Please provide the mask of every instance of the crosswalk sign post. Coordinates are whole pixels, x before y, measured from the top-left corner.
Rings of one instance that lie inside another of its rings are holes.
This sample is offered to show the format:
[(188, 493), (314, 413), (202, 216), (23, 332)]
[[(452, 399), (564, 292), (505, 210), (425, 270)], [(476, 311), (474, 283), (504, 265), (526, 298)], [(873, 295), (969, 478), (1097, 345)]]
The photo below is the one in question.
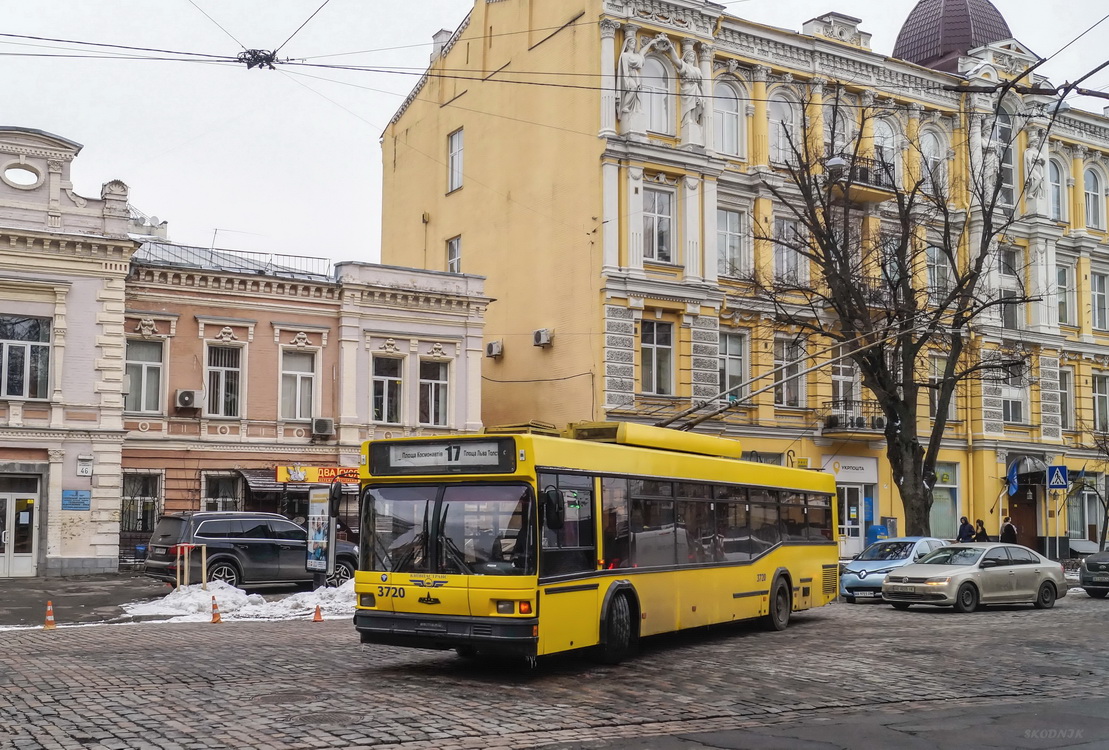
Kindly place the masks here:
[(1068, 467), (1064, 465), (1054, 465), (1048, 467), (1048, 488), (1051, 490), (1063, 490), (1068, 489), (1069, 485)]

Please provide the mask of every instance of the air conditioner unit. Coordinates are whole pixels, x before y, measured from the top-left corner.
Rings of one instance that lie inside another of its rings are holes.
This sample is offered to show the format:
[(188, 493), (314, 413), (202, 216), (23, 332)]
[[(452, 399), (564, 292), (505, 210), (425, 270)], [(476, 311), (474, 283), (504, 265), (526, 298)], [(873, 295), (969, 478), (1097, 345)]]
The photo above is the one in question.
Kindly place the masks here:
[(873, 429), (878, 430), (884, 430), (886, 426), (886, 418), (883, 416), (874, 416), (871, 420), (871, 425)]
[(499, 340), (491, 341), (486, 344), (486, 356), (492, 358), (497, 358), (503, 356), (503, 341)]
[(200, 409), (203, 402), (204, 396), (204, 391), (200, 390), (177, 390), (175, 396), (175, 406), (179, 409)]
[(312, 432), (314, 436), (320, 436), (329, 437), (335, 435), (335, 424), (333, 419), (329, 418), (314, 418), (312, 421)]
[(860, 429), (864, 429), (868, 426), (865, 417), (856, 417), (854, 420), (854, 424), (855, 428)]
[(538, 329), (533, 332), (533, 346), (543, 347), (550, 346), (552, 343), (554, 332), (552, 329), (542, 328), (544, 329)]
[(825, 417), (825, 422), (824, 424), (825, 428), (834, 429), (840, 427), (841, 420), (839, 415), (835, 414), (830, 414)]

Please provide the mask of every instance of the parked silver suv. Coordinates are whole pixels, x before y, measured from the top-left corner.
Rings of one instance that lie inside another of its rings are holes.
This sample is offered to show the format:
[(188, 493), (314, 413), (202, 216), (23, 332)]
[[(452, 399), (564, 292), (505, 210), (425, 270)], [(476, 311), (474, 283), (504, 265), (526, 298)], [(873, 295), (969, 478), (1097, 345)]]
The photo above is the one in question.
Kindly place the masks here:
[[(177, 545), (192, 544), (207, 546), (207, 580), (223, 581), (235, 587), (306, 583), (313, 581), (313, 573), (306, 570), (307, 530), (278, 514), (261, 512), (202, 511), (164, 515), (159, 519), (149, 543), (145, 568), (146, 576), (174, 583), (177, 578)], [(340, 586), (352, 577), (357, 563), (357, 548), (349, 542), (339, 541), (337, 545), (335, 571), (328, 581), (329, 585)], [(190, 583), (201, 582), (201, 551), (195, 548), (189, 552)]]

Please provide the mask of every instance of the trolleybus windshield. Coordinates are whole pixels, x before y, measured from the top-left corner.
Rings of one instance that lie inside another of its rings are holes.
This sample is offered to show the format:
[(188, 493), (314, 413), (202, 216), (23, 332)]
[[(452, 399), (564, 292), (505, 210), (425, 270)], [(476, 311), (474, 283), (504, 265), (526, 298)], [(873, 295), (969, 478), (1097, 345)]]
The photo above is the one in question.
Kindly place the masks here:
[(518, 484), (459, 484), (455, 485), (394, 485), (371, 487), (364, 495), (362, 528), (371, 531), (369, 544), (363, 546), (361, 569), (389, 572), (488, 575), (527, 575), (535, 573), (534, 501), (529, 486)]

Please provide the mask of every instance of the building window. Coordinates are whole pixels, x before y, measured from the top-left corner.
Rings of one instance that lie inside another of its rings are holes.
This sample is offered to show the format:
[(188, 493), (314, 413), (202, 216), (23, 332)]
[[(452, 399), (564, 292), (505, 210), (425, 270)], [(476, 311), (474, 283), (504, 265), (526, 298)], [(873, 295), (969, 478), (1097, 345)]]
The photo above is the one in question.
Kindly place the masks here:
[(873, 137), (875, 158), (883, 172), (892, 184), (896, 184), (898, 159), (900, 150), (897, 145), (897, 139), (894, 127), (886, 120), (878, 119), (874, 121)]
[(1062, 221), (1065, 216), (1065, 193), (1066, 185), (1064, 181), (1064, 171), (1059, 162), (1052, 159), (1049, 163), (1050, 216), (1053, 220)]
[(644, 192), (644, 211), (643, 216), (644, 258), (663, 262), (672, 262), (671, 243), (673, 208), (673, 195), (668, 192), (646, 188)]
[(159, 474), (123, 473), (123, 480), (120, 525), (120, 532), (153, 532), (157, 519), (160, 514), (159, 502), (160, 494), (159, 487), (161, 478)]
[(241, 485), (241, 479), (238, 475), (220, 474), (210, 473), (202, 476), (204, 486), (202, 506), (201, 510), (208, 511), (240, 511)]
[(801, 150), (797, 135), (797, 114), (793, 103), (783, 95), (776, 94), (770, 97), (768, 112), (770, 123), (770, 158), (772, 162), (785, 163), (795, 161), (795, 155)]
[(799, 283), (804, 279), (805, 271), (804, 259), (799, 249), (805, 242), (802, 224), (798, 221), (793, 219), (775, 219), (774, 226), (774, 275), (776, 280), (793, 283)]
[(1062, 325), (1074, 325), (1076, 322), (1074, 318), (1074, 267), (1063, 265), (1056, 265), (1056, 271), (1058, 323)]
[(1104, 228), (1103, 206), (1104, 200), (1100, 177), (1094, 169), (1086, 169), (1084, 181), (1085, 191), (1086, 221), (1087, 228), (1100, 229)]
[(739, 276), (746, 268), (744, 255), (745, 225), (745, 215), (741, 212), (733, 210), (718, 209), (717, 216), (717, 238), (718, 274), (728, 276)]
[(1085, 487), (1082, 491), (1068, 495), (1067, 510), (1068, 536), (1073, 539), (1086, 539), (1097, 542), (1102, 528), (1105, 510), (1098, 493), (1094, 488), (1102, 486), (1103, 481), (1100, 474), (1087, 474), (1084, 479)]
[(1026, 421), (1025, 399), (1026, 389), (1026, 381), (1023, 375), (1024, 364), (1009, 365), (1005, 373), (1001, 390), (1003, 422), (1013, 424), (1020, 424)]
[[(1020, 330), (1023, 326), (1023, 303), (1017, 301), (1020, 296), (1018, 292), (1014, 290), (1003, 290), (1000, 291), (1001, 305), (1002, 327), (1007, 330)], [(1015, 300), (1011, 302), (1005, 300)]]
[(738, 155), (742, 154), (741, 145), (741, 126), (743, 119), (740, 111), (741, 99), (735, 88), (727, 83), (718, 83), (715, 88), (714, 105), (715, 147), (718, 152), (730, 155)]
[(447, 271), (453, 273), (461, 273), (461, 237), (457, 236), (447, 241)]
[(1093, 380), (1094, 418), (1094, 428), (1096, 432), (1102, 433), (1109, 432), (1109, 375), (1094, 375)]
[(726, 398), (734, 400), (741, 398), (745, 395), (747, 389), (738, 387), (747, 382), (746, 357), (746, 335), (737, 333), (720, 334), (719, 341), (719, 392), (729, 392)]
[(401, 359), (394, 357), (373, 357), (373, 421), (398, 425), (401, 421), (402, 371), (403, 363)]
[(956, 537), (959, 501), (958, 488), (957, 464), (936, 462), (935, 469), (937, 479), (932, 493), (933, 501), (930, 513), (930, 528), (932, 536), (945, 539), (952, 539)]
[(1006, 112), (1002, 111), (998, 113), (995, 128), (993, 148), (997, 149), (999, 156), (999, 166), (998, 179), (1000, 183), (1000, 189), (998, 195), (998, 205), (1005, 207), (1011, 207), (1015, 204), (1016, 184), (1016, 172), (1014, 164), (1014, 157), (1013, 142), (1014, 136), (1011, 116)]
[(49, 398), (49, 372), (51, 319), (0, 314), (0, 397), (11, 398), (44, 399)]
[(449, 362), (426, 361), (420, 361), (419, 400), (419, 424), (438, 426), (447, 426), (447, 415), (449, 378)]
[(241, 363), (242, 349), (238, 347), (210, 346), (207, 353), (208, 365), (208, 415), (219, 417), (239, 417), (240, 411)]
[(774, 391), (775, 405), (789, 407), (801, 407), (803, 403), (803, 378), (800, 374), (804, 364), (804, 349), (801, 343), (794, 340), (777, 339), (774, 344), (774, 379), (775, 384)]
[(1060, 369), (1059, 375), (1060, 427), (1065, 430), (1070, 430), (1074, 428), (1074, 378), (1073, 371), (1069, 369)]
[(837, 155), (849, 155), (852, 132), (851, 124), (843, 108), (850, 106), (850, 102), (826, 102), (824, 108), (824, 140), (825, 156), (829, 157)]
[(929, 294), (934, 303), (939, 303), (952, 290), (952, 275), (947, 256), (941, 248), (930, 245), (926, 250), (926, 260)]
[[(929, 412), (930, 418), (936, 418), (939, 413), (939, 390), (945, 380), (948, 361), (946, 357), (931, 357), (928, 386)], [(946, 417), (947, 421), (956, 419), (956, 403), (955, 394), (953, 391), (949, 402)]]
[(1101, 330), (1109, 329), (1109, 299), (1107, 295), (1109, 291), (1109, 278), (1106, 274), (1092, 273), (1090, 277), (1091, 289), (1092, 324), (1093, 328)]
[(672, 395), (674, 391), (673, 384), (673, 342), (672, 338), (673, 326), (669, 323), (649, 321), (641, 321), (641, 332), (642, 389), (645, 394)]
[(459, 129), (448, 135), (448, 193), (461, 188), (463, 184), (463, 130)]
[(649, 56), (644, 63), (642, 75), (642, 86), (643, 98), (647, 114), (648, 130), (664, 134), (673, 134), (673, 118), (671, 107), (672, 94), (670, 88), (670, 81), (666, 66), (659, 60)]
[(125, 370), (129, 388), (124, 400), (124, 410), (130, 412), (157, 413), (161, 411), (161, 396), (163, 345), (161, 341), (128, 340), (126, 344), (126, 355)]
[(282, 351), (281, 395), (280, 412), (282, 420), (310, 420), (313, 414), (314, 376), (315, 354), (306, 352)]
[(942, 193), (946, 192), (946, 173), (945, 169), (946, 151), (939, 136), (933, 132), (927, 132), (922, 135), (920, 146), (921, 151), (922, 189), (929, 194)]

